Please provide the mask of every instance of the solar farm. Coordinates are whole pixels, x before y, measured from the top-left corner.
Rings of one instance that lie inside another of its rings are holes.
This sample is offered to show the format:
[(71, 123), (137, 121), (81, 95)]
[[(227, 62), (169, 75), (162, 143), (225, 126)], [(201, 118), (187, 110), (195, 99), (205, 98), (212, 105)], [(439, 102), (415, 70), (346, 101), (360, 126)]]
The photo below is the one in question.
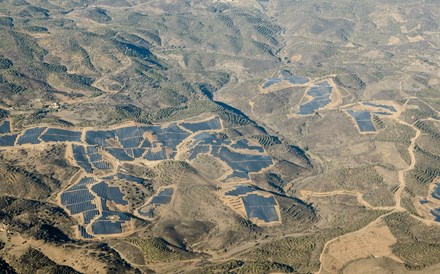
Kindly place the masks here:
[[(298, 102), (292, 109), (288, 117), (299, 118), (311, 116), (320, 111), (328, 111), (342, 109), (354, 123), (354, 125), (360, 134), (369, 134), (379, 132), (382, 128), (383, 123), (381, 119), (385, 117), (390, 118), (396, 117), (400, 112), (396, 105), (381, 101), (363, 101), (359, 103), (349, 104), (345, 106), (341, 105), (342, 101), (342, 95), (340, 90), (335, 83), (335, 78), (317, 79), (311, 79), (291, 74), (290, 71), (282, 71), (279, 76), (266, 79), (263, 84), (261, 94), (265, 94), (269, 88), (271, 92), (281, 92), (290, 87), (298, 87), (302, 98)], [(282, 83), (288, 83), (286, 84), (278, 87)]]
[(352, 109), (347, 109), (346, 112), (349, 116), (354, 122), (359, 133), (377, 133), (381, 126), (381, 117), (388, 117), (390, 118), (399, 112), (397, 110), (394, 106), (381, 103), (367, 102), (363, 102)]
[(303, 85), (309, 83), (309, 78), (293, 75), (288, 71), (282, 71), (278, 77), (276, 77), (270, 78), (265, 81), (262, 86), (263, 89), (267, 89), (272, 86), (279, 83), (283, 82), (287, 82), (293, 85)]
[(100, 177), (87, 175), (73, 183), (72, 185), (60, 193), (59, 198), (60, 203), (70, 215), (74, 216), (79, 221), (78, 232), (80, 237), (88, 239), (93, 238), (96, 236), (117, 235), (131, 232), (133, 228), (132, 222), (134, 217), (127, 208), (130, 202), (121, 190), (121, 185), (131, 184), (140, 185), (144, 182), (144, 179), (123, 173), (117, 173), (112, 175), (108, 175)]
[(364, 133), (365, 132), (375, 132), (376, 130), (371, 118), (372, 118), (370, 112), (364, 111), (358, 111), (350, 110), (348, 111), (347, 111), (349, 115), (353, 117), (355, 120), (360, 132)]
[(0, 0), (0, 273), (323, 273), (440, 273), (440, 0), (339, 0), (211, 0), (159, 1), (145, 0)]
[(172, 187), (168, 187), (160, 190), (143, 206), (137, 210), (137, 215), (142, 218), (149, 219), (153, 219), (158, 216), (159, 216), (161, 210), (163, 210), (166, 206), (170, 204), (171, 201), (173, 196), (174, 190)]
[(319, 109), (326, 107), (331, 101), (330, 97), (332, 93), (333, 88), (328, 81), (323, 81), (325, 82), (318, 83), (314, 85), (306, 91), (306, 96), (308, 99), (304, 102), (300, 104), (299, 109), (298, 115), (309, 115), (315, 113)]
[[(126, 163), (153, 165), (169, 160), (185, 161), (191, 164), (207, 157), (215, 158), (224, 167), (224, 173), (214, 181), (220, 186), (219, 198), (230, 208), (244, 218), (259, 226), (270, 226), (282, 224), (282, 216), (276, 196), (252, 185), (252, 176), (262, 173), (272, 167), (277, 162), (266, 153), (265, 149), (258, 141), (238, 136), (231, 138), (223, 132), (222, 120), (217, 116), (200, 121), (186, 121), (157, 125), (128, 124), (104, 129), (69, 129), (46, 126), (25, 129), (21, 133), (12, 130), (10, 121), (6, 121), (1, 124), (0, 145), (6, 147), (25, 147), (57, 143), (67, 144), (66, 157), (72, 165), (77, 166), (83, 176), (59, 194), (59, 203), (78, 221), (77, 232), (78, 237), (89, 239), (108, 236), (125, 235), (133, 231), (136, 220), (155, 221), (165, 212), (170, 205), (176, 191), (173, 185), (154, 190), (154, 194), (135, 207), (122, 186), (136, 186), (144, 189), (143, 185), (146, 179), (118, 171), (118, 167)], [(353, 119), (360, 133), (371, 133), (377, 130), (372, 116), (392, 115), (398, 111), (392, 106), (381, 103), (369, 102), (363, 102), (358, 106), (345, 112)], [(311, 85), (305, 93), (308, 100), (300, 105), (298, 115), (309, 115), (329, 104), (333, 88), (327, 80)], [(286, 74), (283, 79), (300, 84), (308, 83), (303, 79), (297, 79)]]
[(201, 132), (203, 133), (196, 134), (188, 147), (188, 159), (192, 160), (196, 158), (200, 155), (210, 155), (221, 160), (230, 169), (230, 174), (225, 174), (225, 176), (222, 180), (222, 183), (239, 179), (246, 180), (250, 179), (249, 174), (259, 172), (271, 166), (273, 162), (271, 158), (265, 154), (263, 147), (257, 143), (255, 144), (249, 144), (249, 140), (244, 139), (240, 139), (232, 141), (223, 139), (214, 133)]
[(245, 183), (232, 183), (223, 186), (222, 195), (221, 199), (230, 207), (239, 214), (256, 224), (262, 226), (281, 224), (281, 215), (279, 206), (273, 194), (271, 194), (252, 185)]
[[(176, 160), (192, 162), (205, 155), (218, 159), (225, 167), (226, 172), (217, 180), (217, 184), (226, 186), (238, 182), (247, 183), (251, 181), (251, 175), (262, 172), (274, 164), (274, 160), (266, 154), (264, 147), (254, 140), (243, 138), (229, 138), (223, 132), (222, 122), (218, 115), (205, 120), (176, 122), (162, 125), (130, 125), (104, 129), (70, 129), (45, 126), (25, 129), (21, 132), (13, 132), (9, 120), (0, 125), (0, 145), (6, 147), (23, 148), (61, 143), (67, 146), (66, 159), (73, 165), (79, 167), (81, 176), (59, 193), (59, 204), (78, 221), (77, 236), (86, 239), (118, 235), (124, 235), (133, 231), (135, 220), (151, 221), (159, 218), (172, 201), (175, 190), (173, 186), (164, 187), (156, 190), (154, 194), (143, 203), (133, 208), (133, 204), (126, 192), (133, 186), (145, 190), (144, 179), (117, 170), (123, 163), (152, 165), (168, 160)], [(231, 198), (240, 200), (241, 209), (236, 212), (258, 225), (271, 225), (281, 223), (280, 211), (274, 196), (266, 192), (248, 186), (249, 193), (243, 192), (246, 188), (238, 188), (224, 195), (223, 199)], [(228, 206), (235, 210), (227, 201)]]

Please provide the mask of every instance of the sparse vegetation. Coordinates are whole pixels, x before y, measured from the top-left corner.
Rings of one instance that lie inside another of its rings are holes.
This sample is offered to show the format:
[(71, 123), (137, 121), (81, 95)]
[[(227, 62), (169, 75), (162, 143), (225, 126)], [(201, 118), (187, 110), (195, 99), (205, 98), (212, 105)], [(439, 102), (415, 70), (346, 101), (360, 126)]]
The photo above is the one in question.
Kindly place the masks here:
[(397, 240), (397, 243), (392, 246), (393, 253), (403, 259), (407, 268), (411, 270), (420, 270), (439, 262), (440, 247), (439, 240), (440, 235), (436, 226), (428, 226), (410, 216), (408, 213), (394, 213), (384, 218), (391, 231)]

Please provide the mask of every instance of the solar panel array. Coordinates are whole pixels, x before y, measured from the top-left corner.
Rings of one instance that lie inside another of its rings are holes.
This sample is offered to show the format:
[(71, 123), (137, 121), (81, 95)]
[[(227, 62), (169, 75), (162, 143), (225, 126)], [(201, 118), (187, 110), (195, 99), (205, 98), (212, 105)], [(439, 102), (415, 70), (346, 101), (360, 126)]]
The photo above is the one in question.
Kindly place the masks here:
[(248, 218), (255, 218), (261, 220), (265, 222), (270, 222), (279, 221), (279, 217), (275, 207), (277, 204), (273, 196), (267, 197), (262, 196), (255, 194), (249, 194), (242, 197), (243, 202)]
[(32, 128), (28, 129), (24, 132), (22, 136), (21, 135), (17, 141), (17, 144), (21, 145), (26, 144), (38, 144), (42, 141), (38, 140), (41, 135), (46, 129), (46, 127), (39, 127), (35, 128)]
[(211, 119), (206, 121), (195, 123), (183, 123), (182, 126), (187, 129), (193, 132), (203, 131), (206, 130), (218, 130), (222, 128), (221, 122), (219, 118), (220, 117), (215, 117)]
[(375, 132), (376, 130), (371, 118), (372, 118), (370, 112), (366, 111), (362, 111), (348, 110), (347, 113), (352, 116), (355, 120), (359, 128), (360, 133), (361, 132)]
[(108, 184), (104, 182), (100, 182), (100, 183), (93, 185), (91, 189), (98, 196), (112, 201), (118, 204), (125, 205), (129, 204), (128, 203), (127, 201), (123, 199), (124, 196), (120, 190), (119, 187), (112, 187), (108, 185)]
[(17, 138), (17, 134), (9, 134), (7, 135), (0, 135), (0, 146), (8, 147), (10, 146), (14, 146), (15, 142)]
[[(136, 159), (143, 159), (153, 161), (165, 160), (174, 158), (177, 152), (177, 146), (193, 132), (207, 130), (217, 130), (222, 128), (221, 122), (219, 117), (215, 117), (209, 120), (200, 122), (192, 122), (172, 123), (166, 126), (128, 126), (119, 128), (112, 130), (88, 130), (83, 134), (82, 131), (56, 128), (38, 127), (27, 129), (21, 134), (10, 134), (10, 122), (6, 120), (0, 124), (0, 146), (8, 146), (28, 144), (38, 144), (42, 142), (64, 142), (73, 143), (74, 157), (78, 165), (87, 173), (93, 173), (93, 170), (108, 170), (112, 168), (108, 162), (103, 161), (102, 156), (96, 149), (98, 147), (105, 150), (116, 159), (120, 161), (132, 161)], [(83, 151), (92, 147), (96, 151)], [(85, 142), (83, 142), (83, 135)]]
[[(166, 126), (127, 126), (112, 130), (90, 130), (86, 132), (75, 130), (46, 127), (37, 127), (24, 130), (22, 133), (12, 134), (9, 122), (1, 122), (0, 127), (0, 146), (9, 146), (27, 144), (38, 144), (44, 142), (65, 142), (70, 143), (72, 149), (74, 161), (88, 174), (100, 175), (95, 170), (111, 171), (113, 167), (103, 158), (107, 153), (120, 161), (132, 161), (136, 159), (144, 159), (156, 161), (174, 158), (177, 152), (177, 147), (193, 133), (199, 133), (194, 136), (190, 155), (190, 159), (194, 159), (200, 154), (208, 153), (219, 158), (232, 168), (232, 177), (239, 178), (249, 178), (249, 172), (257, 172), (271, 165), (272, 161), (270, 157), (264, 154), (264, 148), (257, 144), (250, 144), (247, 140), (243, 139), (233, 141), (224, 139), (211, 131), (223, 129), (218, 116), (206, 121), (198, 122), (171, 123)], [(145, 179), (122, 173), (111, 174), (98, 178), (89, 176), (81, 179), (60, 194), (61, 203), (71, 215), (79, 215), (81, 221), (77, 231), (84, 238), (91, 238), (95, 235), (116, 234), (124, 232), (133, 218), (130, 214), (117, 210), (123, 210), (129, 203), (118, 185), (123, 181), (127, 184), (132, 183), (144, 185)], [(138, 210), (139, 215), (146, 218), (154, 218), (158, 214), (157, 210), (171, 202), (174, 192), (173, 188), (168, 187), (161, 190), (152, 197), (150, 201)], [(230, 195), (238, 195), (245, 189), (236, 189)], [(253, 150), (245, 154), (243, 150)]]
[(265, 83), (263, 84), (263, 88), (266, 89), (275, 84), (279, 83), (283, 81), (288, 81), (293, 84), (297, 84), (302, 85), (308, 83), (309, 81), (307, 78), (290, 74), (290, 72), (283, 71), (279, 77), (275, 78), (271, 78), (267, 79)]
[[(73, 185), (61, 193), (61, 203), (71, 215), (81, 214), (82, 218), (82, 222), (78, 227), (78, 231), (83, 238), (93, 238), (93, 235), (102, 234), (115, 234), (123, 232), (123, 227), (126, 223), (131, 221), (132, 217), (127, 213), (110, 210), (107, 206), (107, 201), (111, 201), (117, 204), (124, 205), (129, 204), (124, 198), (123, 194), (117, 186), (110, 186), (108, 182), (102, 181), (98, 182), (94, 179), (90, 177), (86, 177), (81, 179)], [(90, 227), (92, 234), (87, 232), (88, 225)]]
[(313, 98), (312, 100), (301, 105), (300, 106), (299, 113), (297, 114), (303, 115), (307, 115), (312, 114), (317, 110), (320, 108), (324, 107), (330, 103), (330, 96), (332, 92), (332, 86), (326, 81), (315, 85), (309, 89), (306, 93), (309, 96)]
[(73, 156), (75, 161), (76, 161), (77, 165), (81, 167), (86, 173), (93, 173), (93, 169), (87, 156), (87, 155), (86, 151), (83, 145), (72, 145)]
[(157, 209), (162, 206), (164, 206), (170, 203), (172, 199), (172, 197), (174, 193), (174, 189), (172, 188), (164, 188), (153, 196), (151, 200), (146, 204), (140, 208), (138, 209), (138, 213), (141, 217), (148, 218), (153, 218), (157, 216)]
[(11, 127), (10, 122), (9, 120), (5, 120), (2, 122), (0, 122), (0, 134), (6, 134), (11, 132)]
[(40, 139), (45, 142), (76, 142), (80, 143), (81, 141), (82, 132), (78, 131), (73, 131), (62, 129), (53, 128), (49, 128), (43, 135), (41, 135)]
[(385, 109), (389, 111), (394, 113), (397, 112), (396, 108), (392, 106), (382, 104), (378, 104), (369, 102), (363, 102), (364, 105), (371, 106), (379, 108)]
[[(190, 148), (189, 160), (195, 159), (200, 154), (205, 154), (209, 152), (212, 156), (216, 157), (225, 162), (232, 170), (232, 174), (227, 177), (226, 180), (236, 178), (249, 179), (249, 173), (258, 172), (272, 165), (273, 163), (272, 159), (264, 153), (264, 149), (258, 144), (250, 146), (248, 142), (237, 140), (234, 144), (229, 140), (225, 140), (213, 133), (201, 132), (193, 137), (193, 141)], [(243, 151), (238, 152), (234, 150), (239, 148), (244, 148), (249, 150), (253, 150), (253, 153), (247, 153)]]
[(104, 161), (102, 155), (95, 146), (89, 146), (85, 147), (82, 145), (77, 145), (73, 144), (72, 149), (75, 162), (76, 160), (77, 165), (84, 169), (85, 173), (93, 173), (93, 170), (110, 170), (112, 167), (108, 162)]
[[(85, 224), (88, 224), (92, 218), (94, 212), (98, 211), (95, 201), (95, 196), (89, 191), (88, 186), (92, 185), (96, 181), (92, 178), (87, 177), (81, 179), (75, 184), (66, 190), (61, 194), (61, 204), (73, 215), (78, 214), (82, 214)], [(81, 228), (84, 229), (83, 233), (80, 228), (80, 234), (85, 238), (89, 238), (85, 232), (84, 227)]]

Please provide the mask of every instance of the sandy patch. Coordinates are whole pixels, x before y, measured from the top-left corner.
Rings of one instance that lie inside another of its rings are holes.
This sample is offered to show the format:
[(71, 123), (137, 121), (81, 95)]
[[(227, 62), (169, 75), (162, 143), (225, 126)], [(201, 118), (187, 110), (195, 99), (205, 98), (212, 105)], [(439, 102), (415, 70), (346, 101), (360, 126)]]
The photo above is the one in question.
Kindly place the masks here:
[(404, 169), (408, 166), (405, 161), (401, 158), (399, 153), (394, 143), (390, 142), (375, 142), (376, 148), (376, 153), (380, 158), (381, 163), (383, 163), (388, 164), (393, 166), (397, 169)]
[(407, 38), (410, 43), (414, 43), (417, 42), (422, 41), (425, 39), (420, 35), (416, 35), (418, 36), (407, 36)]
[(348, 235), (342, 236), (328, 245), (322, 256), (322, 268), (321, 273), (340, 273), (344, 266), (353, 261), (369, 257), (388, 257), (397, 261), (401, 261), (392, 253), (390, 246), (396, 242), (396, 240), (386, 225), (381, 220), (366, 229)]
[(401, 25), (403, 26), (400, 26), (400, 31), (405, 34), (408, 33), (407, 27), (405, 25)]
[(387, 45), (395, 45), (400, 44), (401, 40), (397, 37), (393, 36), (391, 36), (388, 41)]
[(428, 84), (432, 86), (439, 85), (440, 83), (440, 79), (438, 78), (431, 78), (428, 83)]
[(300, 62), (298, 61), (302, 60), (302, 55), (300, 54), (295, 54), (297, 55), (293, 55), (291, 58), (291, 61), (294, 62)]

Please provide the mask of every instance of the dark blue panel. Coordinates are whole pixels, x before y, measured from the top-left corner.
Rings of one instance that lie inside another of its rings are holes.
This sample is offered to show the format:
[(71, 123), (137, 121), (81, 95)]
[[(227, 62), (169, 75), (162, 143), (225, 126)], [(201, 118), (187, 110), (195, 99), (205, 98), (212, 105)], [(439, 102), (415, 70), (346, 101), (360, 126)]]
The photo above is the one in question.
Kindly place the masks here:
[(93, 184), (95, 182), (93, 178), (92, 178), (87, 177), (83, 178), (77, 183), (68, 189), (68, 191), (70, 191), (82, 189), (87, 189), (87, 185)]
[(153, 134), (158, 134), (156, 133), (162, 132), (162, 128), (159, 126), (144, 126), (143, 125), (142, 130), (144, 130), (144, 132), (149, 132)]
[(381, 108), (386, 109), (392, 112), (397, 112), (397, 110), (392, 106), (380, 104), (378, 104), (367, 102), (363, 102), (364, 105), (370, 106), (377, 107)]
[(77, 161), (77, 165), (81, 167), (85, 172), (91, 174), (89, 173), (93, 173), (93, 169), (90, 163), (88, 162)]
[(177, 146), (178, 145), (186, 138), (190, 135), (188, 133), (179, 127), (174, 122), (167, 127), (161, 130), (156, 132), (155, 134), (159, 142), (163, 143), (164, 145), (169, 147), (175, 150)]
[(97, 210), (89, 210), (91, 211), (87, 211), (83, 212), (84, 225), (85, 224), (89, 224), (93, 218), (94, 218), (99, 215), (99, 211)]
[(263, 88), (265, 89), (268, 88), (273, 85), (282, 81), (283, 81), (283, 78), (270, 78), (263, 84)]
[(0, 125), (0, 134), (3, 134), (10, 133), (10, 121), (6, 120), (1, 124)]
[(227, 176), (225, 181), (226, 181), (230, 179), (235, 179), (240, 178), (245, 179), (249, 179), (249, 176), (248, 171), (244, 170), (234, 170), (231, 174)]
[(440, 222), (440, 208), (436, 208), (436, 209), (431, 210), (431, 214), (435, 217), (435, 221), (438, 222)]
[(102, 155), (98, 153), (94, 153), (92, 154), (88, 154), (90, 161), (91, 162), (95, 162), (102, 161)]
[(294, 76), (285, 76), (284, 79), (292, 83), (293, 84), (300, 84), (300, 85), (308, 83), (309, 81), (308, 79), (304, 77)]
[(40, 140), (38, 138), (46, 128), (47, 127), (40, 127), (36, 128), (31, 128), (25, 131), (25, 133), (18, 139), (17, 144), (21, 145), (22, 144), (39, 144), (40, 142)]
[(124, 149), (125, 153), (129, 156), (133, 158), (134, 158), (132, 149)]
[(157, 160), (163, 160), (167, 159), (165, 148), (162, 148), (162, 150), (157, 152), (152, 152), (151, 149), (147, 149), (147, 153), (144, 155), (144, 159), (152, 161)]
[(313, 98), (312, 101), (310, 101), (301, 105), (300, 106), (300, 110), (298, 114), (305, 115), (313, 114), (315, 111), (323, 107), (324, 107), (330, 103), (330, 96), (332, 91), (332, 87), (327, 81), (316, 84), (307, 91), (307, 95), (311, 96)]
[(17, 134), (13, 134), (15, 135), (4, 135), (0, 136), (0, 146), (14, 146), (14, 144), (17, 138)]
[(371, 114), (367, 111), (358, 111), (348, 110), (347, 113), (349, 113), (355, 120), (358, 125), (361, 132), (375, 132), (376, 130), (373, 123), (371, 119)]
[(77, 190), (75, 191), (71, 191), (62, 193), (61, 196), (61, 202), (63, 205), (67, 205), (80, 203), (93, 200), (95, 197), (87, 190)]
[(58, 135), (52, 135), (44, 133), (40, 138), (45, 142), (81, 142), (81, 138), (79, 137), (72, 136)]
[(192, 149), (191, 152), (190, 156), (187, 158), (190, 160), (192, 160), (196, 158), (198, 154), (208, 153), (209, 151), (209, 146), (201, 145), (199, 145)]
[(253, 206), (251, 207), (246, 207), (246, 212), (249, 218), (257, 218), (266, 222), (269, 222), (278, 221), (279, 219), (278, 215), (276, 211), (275, 207), (271, 206), (270, 207), (260, 206)]
[(76, 162), (87, 162), (89, 161), (87, 157), (86, 158), (86, 154), (84, 146), (80, 145), (72, 145), (72, 149), (74, 158)]
[(106, 199), (111, 200), (117, 204), (126, 205), (129, 203), (123, 199), (124, 196), (120, 190), (119, 187), (112, 187), (108, 186), (108, 184), (104, 182), (101, 182), (97, 184), (92, 186), (92, 191), (96, 193), (99, 196)]
[(52, 135), (61, 135), (66, 136), (75, 137), (79, 139), (81, 138), (82, 133), (79, 131), (74, 131), (61, 129), (53, 128), (49, 128), (45, 133), (45, 134)]
[(379, 115), (383, 115), (388, 116), (393, 114), (386, 112), (374, 112), (374, 114)]
[(375, 132), (376, 130), (372, 121), (358, 121), (358, 125), (361, 132)]
[(221, 125), (221, 123), (219, 117), (215, 117), (212, 119), (207, 121), (195, 123), (183, 123), (182, 126), (191, 131), (194, 132), (205, 130), (217, 130), (222, 128)]
[(131, 126), (132, 127), (128, 127), (120, 128), (115, 130), (117, 137), (118, 135), (119, 140), (124, 139), (136, 137), (140, 137), (144, 134), (145, 130), (143, 127)]
[(66, 205), (66, 207), (70, 212), (72, 214), (76, 214), (90, 210), (92, 210), (96, 209), (96, 206), (89, 201), (85, 201), (85, 202), (78, 203), (76, 204), (72, 204)]
[(87, 154), (94, 154), (99, 153), (98, 148), (95, 146), (88, 146), (86, 147), (87, 151)]
[(113, 156), (117, 159), (121, 161), (133, 161), (134, 159), (127, 154), (124, 150), (125, 149), (117, 148), (106, 148), (107, 151)]
[(93, 237), (93, 236), (87, 233), (84, 227), (80, 225), (78, 225), (78, 229), (80, 233), (81, 237), (88, 239), (94, 238)]
[(436, 199), (440, 200), (440, 183), (437, 183), (435, 187), (433, 192), (432, 193), (432, 197)]
[(97, 169), (102, 170), (107, 170), (111, 169), (111, 167), (109, 163), (102, 161), (98, 162), (93, 162), (93, 166)]
[(107, 147), (111, 146), (105, 140), (115, 138), (115, 131), (109, 130), (107, 131), (87, 131), (86, 134), (86, 140), (87, 144), (91, 145), (95, 145), (103, 147)]
[(132, 137), (134, 138), (120, 139), (119, 140), (121, 144), (124, 148), (136, 148), (140, 146), (144, 139), (142, 138), (144, 137)]
[(299, 114), (303, 115), (307, 115), (312, 114), (317, 110), (327, 105), (331, 101), (328, 99), (323, 99), (321, 100), (314, 100), (304, 104), (300, 106), (300, 110)]
[(357, 111), (349, 110), (348, 113), (352, 116), (358, 121), (365, 120), (371, 120), (371, 114), (367, 111)]
[(113, 222), (115, 223), (108, 221), (96, 221), (91, 224), (91, 227), (94, 234), (117, 234), (122, 233), (122, 227), (120, 222)]
[(109, 209), (107, 208), (106, 199), (100, 198), (101, 203), (102, 211), (108, 211)]
[(132, 149), (133, 153), (133, 156), (136, 158), (140, 158), (143, 154), (145, 151), (145, 149), (138, 148), (134, 148)]
[(273, 196), (267, 198), (259, 195), (254, 194), (250, 194), (242, 197), (243, 203), (245, 207), (246, 212), (249, 218), (257, 218), (266, 222), (278, 221), (279, 217), (277, 213), (275, 208), (276, 202)]
[(246, 206), (275, 206), (276, 204), (276, 202), (273, 196), (268, 197), (264, 197), (260, 195), (254, 194), (250, 194), (243, 197), (243, 200)]
[(78, 145), (72, 144), (72, 150), (74, 154), (80, 154), (85, 155), (86, 153), (86, 151), (83, 145)]
[(214, 151), (212, 156), (219, 157), (227, 163), (232, 169), (237, 170), (246, 170), (250, 172), (255, 172), (259, 171), (263, 168), (270, 166), (272, 163), (270, 156), (262, 155), (244, 154), (231, 151), (225, 147), (221, 147), (218, 153)]
[(149, 140), (147, 139), (145, 139), (141, 145), (142, 148), (147, 148), (151, 147), (151, 144)]
[(174, 191), (173, 188), (168, 188), (161, 191), (153, 197), (150, 203), (153, 204), (167, 204), (171, 201), (172, 197)]

